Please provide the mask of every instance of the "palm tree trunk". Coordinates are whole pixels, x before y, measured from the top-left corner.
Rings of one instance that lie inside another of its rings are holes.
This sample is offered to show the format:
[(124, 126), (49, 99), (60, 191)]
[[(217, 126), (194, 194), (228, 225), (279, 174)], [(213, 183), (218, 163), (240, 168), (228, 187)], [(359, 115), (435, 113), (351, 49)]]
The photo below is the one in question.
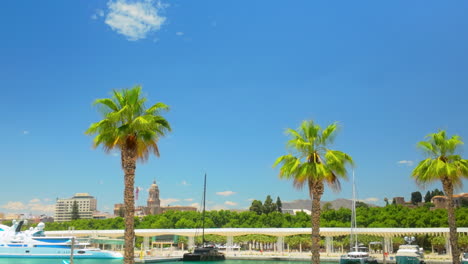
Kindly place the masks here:
[(128, 146), (122, 149), (122, 165), (124, 172), (124, 195), (125, 217), (125, 228), (124, 241), (125, 245), (124, 252), (124, 264), (134, 264), (134, 240), (135, 236), (134, 229), (134, 182), (136, 166), (136, 151), (132, 148)]
[(320, 216), (321, 212), (320, 203), (321, 196), (323, 195), (324, 190), (324, 186), (322, 182), (315, 182), (309, 181), (309, 190), (312, 200), (312, 212), (311, 223), (312, 229), (311, 238), (312, 242), (311, 247), (312, 255), (311, 259), (311, 263), (316, 264), (320, 264), (320, 255), (319, 251), (320, 247)]
[(452, 263), (456, 264), (460, 264), (460, 255), (458, 247), (458, 237), (456, 224), (454, 204), (453, 201), (453, 184), (448, 177), (443, 177), (442, 180), (443, 188), (447, 198), (447, 211), (448, 215), (449, 233), (449, 239), (451, 247)]

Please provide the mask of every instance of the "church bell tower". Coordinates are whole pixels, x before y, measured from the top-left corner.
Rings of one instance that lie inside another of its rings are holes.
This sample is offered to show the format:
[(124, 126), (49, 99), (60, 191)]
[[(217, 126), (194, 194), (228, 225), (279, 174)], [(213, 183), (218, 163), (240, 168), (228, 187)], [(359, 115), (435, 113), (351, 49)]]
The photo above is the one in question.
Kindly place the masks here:
[(153, 181), (153, 183), (150, 187), (149, 192), (149, 196), (147, 202), (147, 206), (148, 210), (147, 214), (159, 214), (161, 210), (160, 203), (159, 192), (159, 188), (156, 183), (156, 181)]

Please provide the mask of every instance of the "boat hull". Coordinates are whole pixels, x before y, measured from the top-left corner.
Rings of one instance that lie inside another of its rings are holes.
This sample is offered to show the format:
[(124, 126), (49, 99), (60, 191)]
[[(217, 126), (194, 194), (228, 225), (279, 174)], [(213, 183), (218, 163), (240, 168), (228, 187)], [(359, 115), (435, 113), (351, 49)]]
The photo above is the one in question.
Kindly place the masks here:
[(341, 258), (339, 263), (342, 264), (376, 264), (378, 263), (375, 259), (359, 258)]
[[(71, 250), (66, 248), (47, 248), (25, 247), (0, 247), (0, 258), (57, 258), (64, 259), (70, 258)], [(122, 254), (110, 251), (93, 250), (81, 249), (77, 249), (73, 251), (74, 253), (74, 259), (123, 259)]]
[(183, 261), (216, 261), (225, 260), (225, 258), (224, 254), (210, 255), (201, 254), (191, 253), (187, 253), (183, 255)]
[(409, 256), (396, 256), (396, 264), (421, 264), (425, 263), (424, 261), (417, 257)]

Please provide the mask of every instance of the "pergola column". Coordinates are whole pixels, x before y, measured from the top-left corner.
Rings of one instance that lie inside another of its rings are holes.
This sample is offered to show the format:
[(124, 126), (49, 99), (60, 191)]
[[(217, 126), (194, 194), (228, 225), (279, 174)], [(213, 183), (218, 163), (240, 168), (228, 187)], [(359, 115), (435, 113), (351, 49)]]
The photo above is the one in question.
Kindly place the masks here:
[(390, 237), (384, 237), (384, 243), (383, 248), (384, 252), (393, 253), (392, 248), (392, 238)]
[(149, 238), (150, 237), (147, 236), (143, 237), (143, 249), (146, 250), (144, 251), (149, 250)]
[(284, 238), (283, 236), (279, 236), (277, 239), (277, 244), (276, 242), (277, 247), (277, 251), (282, 253), (284, 250)]
[(325, 237), (325, 239), (326, 253), (328, 254), (332, 253), (334, 249), (333, 246), (333, 238), (334, 237), (329, 236)]
[(230, 253), (233, 247), (233, 236), (231, 235), (232, 236), (227, 236), (226, 251), (226, 253)]
[(447, 255), (451, 255), (451, 249), (450, 238), (449, 240), (450, 235), (444, 236), (445, 238), (445, 243), (446, 253)]
[(189, 236), (188, 239), (188, 248), (189, 250), (194, 248), (195, 244), (195, 238), (193, 236)]

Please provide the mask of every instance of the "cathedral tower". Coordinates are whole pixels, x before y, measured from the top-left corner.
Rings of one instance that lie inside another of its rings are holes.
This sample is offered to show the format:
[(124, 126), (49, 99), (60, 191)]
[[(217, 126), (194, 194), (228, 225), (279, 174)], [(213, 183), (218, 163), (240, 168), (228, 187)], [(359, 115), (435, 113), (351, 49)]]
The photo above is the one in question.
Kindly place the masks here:
[(149, 196), (147, 202), (147, 210), (148, 210), (147, 214), (159, 214), (161, 211), (159, 195), (159, 189), (156, 183), (156, 181), (153, 181), (153, 183), (150, 188), (149, 191)]

